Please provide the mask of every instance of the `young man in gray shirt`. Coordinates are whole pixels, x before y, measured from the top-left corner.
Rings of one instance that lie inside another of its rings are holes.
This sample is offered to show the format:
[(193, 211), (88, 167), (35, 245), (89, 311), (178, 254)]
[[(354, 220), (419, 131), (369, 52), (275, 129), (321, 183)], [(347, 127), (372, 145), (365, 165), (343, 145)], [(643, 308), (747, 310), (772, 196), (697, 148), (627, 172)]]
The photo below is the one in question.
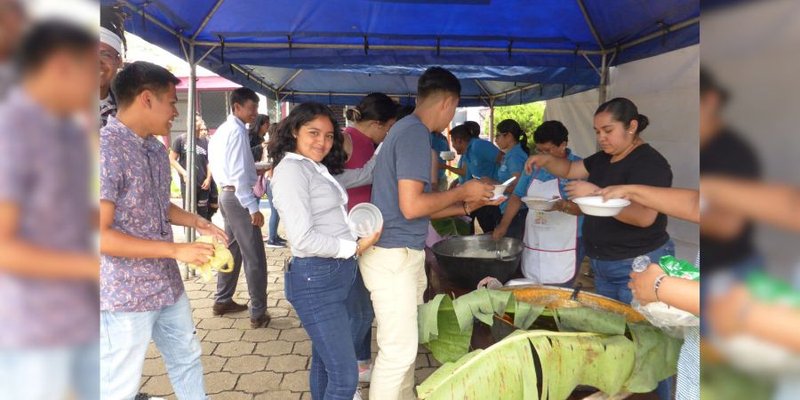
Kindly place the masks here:
[(460, 84), (453, 74), (441, 67), (431, 67), (419, 79), (415, 112), (397, 122), (391, 129), (376, 162), (373, 181), (372, 202), (383, 212), (384, 226), (380, 240), (360, 258), (360, 269), (366, 286), (370, 292), (377, 323), (377, 341), (379, 349), (370, 384), (370, 398), (385, 400), (414, 399), (414, 364), (418, 347), (417, 316), (417, 305), (421, 303), (427, 280), (424, 270), (424, 244), (430, 219), (468, 214), (478, 208), (490, 203), (493, 186), (474, 180), (452, 190), (431, 193), (431, 131), (443, 131), (453, 118), (460, 96)]

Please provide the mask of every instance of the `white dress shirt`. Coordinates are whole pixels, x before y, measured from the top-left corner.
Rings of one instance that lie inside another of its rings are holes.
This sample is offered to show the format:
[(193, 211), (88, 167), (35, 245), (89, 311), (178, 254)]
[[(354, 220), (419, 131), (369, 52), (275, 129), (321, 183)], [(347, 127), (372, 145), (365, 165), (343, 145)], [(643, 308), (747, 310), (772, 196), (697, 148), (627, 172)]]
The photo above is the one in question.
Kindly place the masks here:
[(209, 139), (208, 150), (208, 160), (212, 175), (220, 188), (227, 186), (234, 186), (236, 196), (242, 206), (248, 210), (251, 215), (259, 210), (258, 200), (253, 193), (252, 189), (257, 180), (257, 175), (255, 164), (249, 144), (249, 139), (244, 123), (234, 115), (230, 114), (225, 121)]
[(349, 169), (333, 177), (325, 166), (301, 155), (289, 151), (275, 168), (271, 184), (274, 205), (285, 224), (288, 241), (291, 245), (292, 255), (296, 257), (317, 257), (346, 259), (352, 257), (356, 251), (356, 237), (350, 229), (346, 209), (348, 198), (345, 189), (370, 184), (375, 163), (375, 156), (360, 169)]

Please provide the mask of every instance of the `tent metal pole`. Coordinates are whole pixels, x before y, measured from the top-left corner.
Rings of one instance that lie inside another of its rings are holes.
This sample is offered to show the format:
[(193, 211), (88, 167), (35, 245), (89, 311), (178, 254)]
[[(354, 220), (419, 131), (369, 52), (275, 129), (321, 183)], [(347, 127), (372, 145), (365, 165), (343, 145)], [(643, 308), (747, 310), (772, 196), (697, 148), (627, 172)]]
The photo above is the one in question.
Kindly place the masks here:
[(583, 0), (577, 0), (577, 2), (587, 24), (587, 25), (596, 41), (601, 51), (604, 51), (604, 46), (602, 40), (599, 35), (592, 21), (586, 8)]
[(494, 114), (494, 99), (490, 99), (489, 107), (490, 109), (489, 120), (490, 118), (490, 126), (489, 135), (490, 141), (494, 142), (495, 131)]
[(218, 0), (214, 6), (210, 11), (205, 17), (197, 29), (191, 37), (191, 41), (194, 42), (199, 35), (206, 26), (222, 4), (225, 0)]
[[(197, 213), (197, 194), (196, 192), (197, 186), (195, 170), (196, 144), (196, 80), (195, 45), (190, 45), (188, 50), (190, 71), (187, 101), (187, 138), (186, 142), (187, 166), (186, 190), (188, 195), (183, 196), (186, 198), (185, 208), (188, 212)], [(195, 231), (193, 227), (186, 229), (186, 242), (193, 242), (195, 238)]]
[(607, 93), (608, 75), (609, 67), (608, 62), (607, 55), (603, 54), (601, 61), (600, 82), (598, 89), (599, 95), (599, 105), (605, 102), (607, 98)]

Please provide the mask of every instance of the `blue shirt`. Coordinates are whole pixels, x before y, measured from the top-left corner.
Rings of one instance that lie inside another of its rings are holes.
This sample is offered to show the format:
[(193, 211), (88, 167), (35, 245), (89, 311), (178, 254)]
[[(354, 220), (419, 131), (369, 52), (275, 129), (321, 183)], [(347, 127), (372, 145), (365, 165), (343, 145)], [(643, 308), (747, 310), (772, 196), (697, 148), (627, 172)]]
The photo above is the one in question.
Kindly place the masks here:
[(487, 177), (494, 177), (497, 167), (496, 160), (500, 150), (493, 144), (485, 139), (475, 138), (469, 142), (466, 152), (462, 157), (466, 158), (465, 162), (467, 166), (468, 174), (466, 180), (472, 179), (474, 175), (480, 178)]
[[(521, 144), (517, 144), (506, 153), (505, 153), (500, 166), (497, 170), (494, 177), (495, 180), (500, 183), (504, 182), (509, 179), (515, 174), (522, 174), (524, 171), (524, 165), (529, 155), (522, 149)], [(504, 212), (507, 205), (508, 199), (500, 205), (501, 212)]]
[[(459, 185), (464, 184), (470, 177), (469, 172), (470, 171), (466, 170), (464, 175), (459, 175), (458, 177), (458, 181)], [(457, 164), (457, 168), (460, 169), (465, 168), (465, 155), (462, 155), (459, 159)]]
[[(443, 134), (439, 133), (437, 134), (432, 134), (431, 143), (432, 149), (436, 151), (436, 154), (438, 161), (440, 164), (445, 162), (443, 158), (441, 158), (441, 152), (446, 151), (450, 151), (450, 146), (446, 138)], [(446, 178), (446, 170), (440, 169), (438, 173), (439, 179), (441, 181)]]
[[(526, 197), (528, 189), (534, 178), (544, 182), (555, 179), (558, 179), (559, 187), (559, 191), (562, 198), (567, 199), (566, 185), (573, 180), (558, 178), (550, 173), (547, 169), (542, 168), (537, 171), (532, 172), (537, 175), (527, 174), (523, 168), (523, 173), (520, 177), (516, 186), (513, 194), (521, 198)], [(572, 162), (582, 160), (582, 158), (576, 155), (569, 148), (566, 150), (567, 154), (567, 159)], [(583, 216), (579, 216), (578, 221), (578, 237), (582, 237), (582, 232)]]
[(371, 202), (381, 210), (384, 222), (383, 231), (377, 245), (384, 248), (409, 248), (423, 250), (428, 231), (429, 217), (422, 217), (411, 220), (405, 218), (400, 209), (398, 183), (402, 179), (424, 182), (424, 192), (431, 192), (431, 135), (429, 130), (416, 115), (412, 114), (394, 124), (390, 130), (377, 157), (374, 171)]

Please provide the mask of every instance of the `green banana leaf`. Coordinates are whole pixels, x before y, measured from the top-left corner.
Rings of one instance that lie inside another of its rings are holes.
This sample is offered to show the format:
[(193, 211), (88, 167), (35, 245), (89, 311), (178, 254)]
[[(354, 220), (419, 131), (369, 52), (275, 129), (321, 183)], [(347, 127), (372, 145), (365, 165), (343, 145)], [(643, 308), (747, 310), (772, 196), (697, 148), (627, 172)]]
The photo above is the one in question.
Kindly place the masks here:
[(418, 320), (419, 342), (431, 350), (433, 357), (442, 363), (456, 360), (468, 353), (475, 318), (490, 326), (494, 323), (494, 315), (501, 317), (507, 312), (514, 315), (514, 325), (521, 329), (528, 329), (542, 312), (545, 307), (516, 301), (512, 292), (491, 290), (483, 288), (464, 295), (454, 300), (447, 296), (442, 294), (436, 296), (430, 301), (420, 306), (418, 313)]
[(587, 307), (576, 307), (574, 308), (560, 308), (555, 310), (554, 315), (559, 331), (564, 332), (591, 332), (612, 335), (624, 335), (626, 327), (626, 320), (624, 316), (610, 311), (594, 309)]
[(437, 360), (443, 363), (457, 360), (469, 351), (473, 325), (471, 324), (465, 329), (461, 329), (457, 318), (453, 300), (448, 296), (441, 294), (419, 307), (418, 318), (419, 341), (429, 349)]
[(465, 236), (470, 234), (470, 230), (469, 223), (459, 218), (452, 217), (450, 218), (446, 218), (434, 220), (431, 220), (431, 224), (436, 232), (442, 237), (461, 236)]
[(646, 323), (629, 323), (628, 326), (636, 348), (635, 355), (634, 373), (625, 385), (627, 391), (635, 393), (649, 392), (655, 389), (658, 382), (672, 376), (677, 373), (677, 362), (683, 340), (674, 338), (665, 334), (658, 328)]
[[(417, 388), (419, 399), (429, 400), (450, 399), (566, 399), (579, 383), (597, 387), (607, 394), (615, 394), (620, 392), (633, 367), (633, 343), (621, 335), (609, 338), (594, 333), (568, 333), (545, 331), (518, 331), (485, 350), (476, 350), (456, 362), (445, 364)], [(534, 366), (534, 357), (538, 358), (542, 367), (542, 394), (537, 391), (537, 376)]]

